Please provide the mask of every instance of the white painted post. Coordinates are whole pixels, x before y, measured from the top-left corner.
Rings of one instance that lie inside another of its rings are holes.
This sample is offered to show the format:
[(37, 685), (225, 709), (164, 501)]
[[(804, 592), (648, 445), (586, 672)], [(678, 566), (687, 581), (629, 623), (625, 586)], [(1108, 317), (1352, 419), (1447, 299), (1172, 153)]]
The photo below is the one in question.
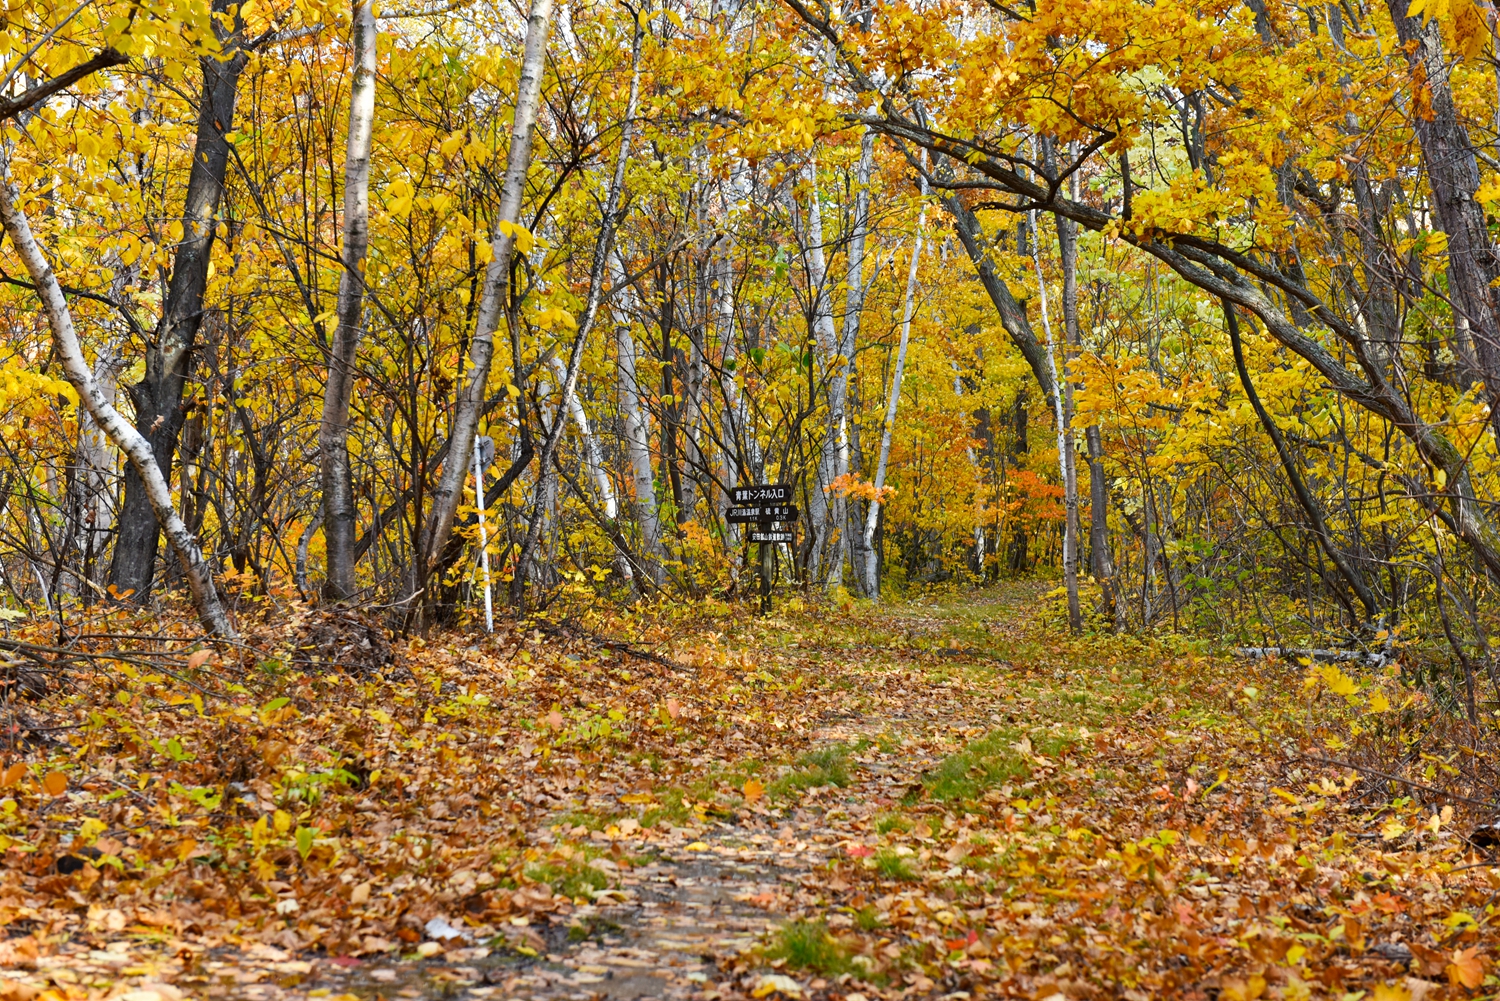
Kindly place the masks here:
[(493, 618), (491, 580), (487, 548), (487, 530), (485, 522), (485, 498), (483, 482), (483, 470), (484, 464), (481, 452), (481, 439), (477, 434), (474, 439), (474, 471), (476, 486), (476, 504), (478, 513), (479, 539), (481, 546), (481, 561), (484, 583), (484, 592), (486, 633), (493, 633)]

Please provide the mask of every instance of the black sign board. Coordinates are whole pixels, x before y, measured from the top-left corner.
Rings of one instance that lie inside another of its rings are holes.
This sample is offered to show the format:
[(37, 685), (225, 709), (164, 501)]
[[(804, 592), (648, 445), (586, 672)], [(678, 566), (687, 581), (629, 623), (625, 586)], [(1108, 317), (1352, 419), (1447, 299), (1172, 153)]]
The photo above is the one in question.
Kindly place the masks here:
[(739, 505), (788, 504), (792, 498), (792, 487), (787, 484), (762, 484), (732, 488), (733, 504)]
[(798, 508), (794, 505), (759, 505), (761, 506), (731, 507), (726, 511), (726, 520), (730, 523), (762, 523), (796, 521), (798, 516)]
[(747, 533), (748, 541), (752, 543), (782, 543), (791, 544), (794, 540), (794, 535), (792, 531), (780, 530), (752, 530)]

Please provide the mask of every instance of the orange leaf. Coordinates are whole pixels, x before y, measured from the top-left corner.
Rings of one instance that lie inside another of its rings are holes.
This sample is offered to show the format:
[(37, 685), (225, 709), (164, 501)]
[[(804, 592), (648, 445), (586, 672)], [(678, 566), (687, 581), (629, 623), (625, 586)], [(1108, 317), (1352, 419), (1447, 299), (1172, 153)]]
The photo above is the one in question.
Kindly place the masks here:
[(42, 779), (42, 787), (49, 795), (60, 796), (65, 792), (68, 786), (68, 778), (60, 772), (50, 772)]
[(195, 652), (189, 659), (188, 664), (188, 669), (196, 669), (202, 667), (213, 655), (213, 651), (206, 649)]
[(557, 710), (553, 710), (546, 716), (545, 721), (546, 725), (552, 730), (557, 731), (561, 729), (564, 724), (564, 718)]
[(1483, 961), (1478, 955), (1478, 946), (1454, 952), (1452, 961), (1447, 967), (1447, 973), (1451, 983), (1471, 989), (1477, 989), (1482, 985), (1484, 977)]
[(666, 701), (666, 709), (671, 719), (676, 720), (679, 716), (681, 708), (680, 704), (676, 698), (668, 698)]
[(8, 768), (0, 777), (0, 787), (8, 787), (16, 784), (26, 775), (26, 768), (23, 763), (17, 762)]
[(746, 781), (741, 788), (746, 802), (750, 804), (754, 804), (760, 800), (764, 794), (764, 787), (763, 783), (756, 779), (752, 778)]

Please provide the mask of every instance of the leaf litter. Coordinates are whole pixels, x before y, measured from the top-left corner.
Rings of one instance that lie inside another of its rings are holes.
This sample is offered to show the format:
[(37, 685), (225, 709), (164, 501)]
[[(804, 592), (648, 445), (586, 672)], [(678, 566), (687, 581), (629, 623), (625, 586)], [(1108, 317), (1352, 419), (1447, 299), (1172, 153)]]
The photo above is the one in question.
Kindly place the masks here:
[[(331, 626), (296, 615), (239, 650), (93, 658), (30, 708), (50, 740), (18, 736), (0, 779), (0, 999), (225, 997), (782, 998), (1366, 998), (1395, 1001), (1494, 994), (1494, 919), (1500, 870), (1462, 836), (1470, 815), (1308, 756), (1339, 743), (1307, 728), (1308, 700), (1356, 701), (1360, 682), (1293, 664), (1234, 662), (1163, 641), (1049, 635), (1034, 618), (1037, 588), (1017, 587), (878, 608), (795, 607), (771, 619), (746, 619), (725, 605), (623, 617), (589, 610), (486, 637), (380, 642), (363, 618)], [(341, 669), (338, 648), (305, 649), (320, 630), (341, 639), (356, 662)]]

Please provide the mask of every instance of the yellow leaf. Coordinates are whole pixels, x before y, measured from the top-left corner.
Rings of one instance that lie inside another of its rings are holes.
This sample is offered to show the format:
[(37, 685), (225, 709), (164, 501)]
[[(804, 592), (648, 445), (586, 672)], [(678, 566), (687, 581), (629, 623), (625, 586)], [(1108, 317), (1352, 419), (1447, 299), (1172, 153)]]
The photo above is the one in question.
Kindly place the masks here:
[(454, 134), (440, 144), (440, 151), (445, 158), (453, 156), (463, 144), (463, 138), (462, 134)]
[(686, 846), (685, 850), (690, 851), (699, 852), (708, 851), (709, 847), (707, 844), (701, 841), (696, 841)]
[(1391, 705), (1388, 698), (1383, 692), (1375, 691), (1370, 694), (1369, 699), (1369, 707), (1371, 712), (1378, 713), (1383, 713), (1389, 711)]
[(1376, 984), (1373, 989), (1372, 995), (1373, 1001), (1411, 1001), (1410, 991), (1404, 986), (1397, 984)]
[(655, 802), (654, 797), (648, 793), (630, 793), (619, 797), (621, 803), (628, 805), (645, 805)]
[(742, 785), (742, 790), (746, 803), (753, 804), (760, 800), (764, 794), (764, 785), (758, 779), (750, 778)]
[(523, 253), (529, 253), (534, 245), (534, 238), (530, 231), (524, 227), (506, 220), (501, 220), (496, 227), (498, 232), (513, 239), (518, 249)]
[(1327, 685), (1330, 691), (1337, 695), (1350, 696), (1358, 692), (1358, 685), (1353, 679), (1346, 675), (1335, 665), (1329, 664), (1320, 668), (1319, 673)]

